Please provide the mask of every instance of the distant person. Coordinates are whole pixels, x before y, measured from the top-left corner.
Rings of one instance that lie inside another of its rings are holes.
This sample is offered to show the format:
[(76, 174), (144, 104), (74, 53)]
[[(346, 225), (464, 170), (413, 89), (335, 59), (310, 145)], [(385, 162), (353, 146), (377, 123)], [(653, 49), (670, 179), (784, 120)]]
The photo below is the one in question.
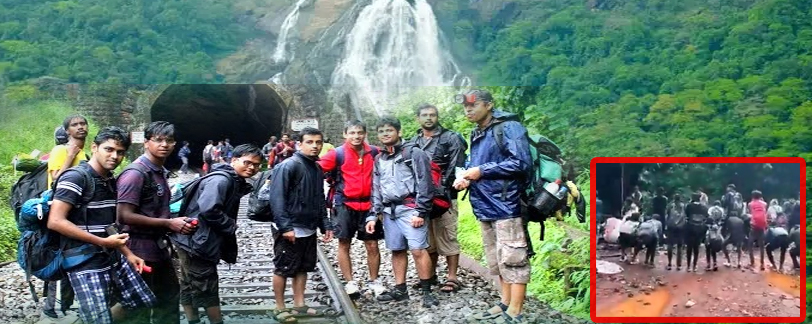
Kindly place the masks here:
[(800, 233), (801, 235), (800, 225), (795, 225), (791, 228), (790, 235), (791, 241), (790, 256), (792, 260), (794, 269), (797, 271), (800, 270), (800, 265), (799, 261), (800, 253)]
[(643, 195), (641, 191), (640, 190), (639, 186), (635, 185), (630, 197), (634, 203), (638, 208), (642, 206)]
[[(652, 209), (653, 213), (661, 216), (660, 222), (664, 221), (667, 214), (668, 202), (669, 202), (663, 187), (659, 187), (657, 190), (656, 195), (652, 200)], [(661, 230), (659, 234), (658, 240), (658, 244), (661, 245), (665, 244), (665, 240), (664, 237), (665, 231)]]
[[(792, 242), (789, 232), (779, 224), (772, 223), (768, 228), (765, 235), (765, 240), (766, 244), (765, 248), (767, 256), (773, 270), (783, 274), (783, 266), (787, 250)], [(779, 249), (779, 262), (777, 265), (774, 259), (773, 252), (777, 249)]]
[(665, 234), (667, 242), (667, 254), (668, 262), (666, 270), (672, 270), (672, 261), (674, 246), (676, 245), (677, 250), (676, 261), (676, 270), (679, 271), (681, 270), (682, 253), (686, 235), (685, 230), (686, 223), (685, 204), (681, 201), (682, 197), (679, 193), (675, 193), (673, 197), (673, 201), (669, 204), (668, 211), (665, 223)]
[(685, 242), (687, 247), (686, 260), (686, 271), (691, 272), (696, 272), (698, 260), (699, 248), (705, 237), (707, 229), (706, 223), (708, 219), (708, 208), (700, 203), (701, 193), (697, 192), (691, 196), (691, 202), (685, 208), (685, 214), (687, 218), (687, 222), (684, 233), (685, 235)]
[(262, 148), (262, 152), (263, 158), (267, 160), (268, 162), (268, 169), (271, 169), (273, 166), (273, 161), (271, 155), (270, 155), (272, 151), (275, 147), (277, 143), (277, 139), (276, 136), (271, 136), (268, 141)]
[(637, 248), (637, 239), (636, 235), (638, 228), (640, 225), (640, 213), (634, 211), (628, 218), (624, 220), (620, 227), (620, 234), (618, 242), (619, 242), (621, 249), (621, 255), (620, 262), (628, 262), (631, 264), (637, 264), (637, 258), (627, 258), (627, 250)]
[(767, 205), (763, 200), (762, 192), (753, 189), (751, 196), (751, 201), (746, 205), (750, 215), (750, 230), (748, 243), (748, 247), (750, 258), (750, 264), (754, 272), (756, 271), (756, 267), (754, 257), (754, 248), (758, 247), (760, 255), (760, 270), (765, 271), (764, 263), (765, 241), (765, 232), (768, 226)]
[(185, 174), (189, 173), (189, 162), (188, 158), (191, 153), (190, 144), (188, 141), (183, 141), (183, 146), (180, 150), (178, 154), (182, 162), (182, 167), (181, 165), (180, 172), (181, 174)]
[(204, 174), (208, 172), (211, 168), (214, 163), (214, 149), (213, 140), (208, 140), (206, 145), (202, 153), (202, 157), (204, 162)]
[(319, 158), (320, 158), (327, 154), (327, 153), (330, 150), (335, 148), (333, 144), (330, 143), (330, 139), (329, 138), (325, 138), (325, 140), (323, 144), (321, 152), (319, 154)]
[(222, 158), (224, 162), (226, 161), (230, 161), (231, 159), (234, 148), (230, 143), (230, 139), (226, 138), (223, 143), (222, 151)]
[(295, 141), (293, 141), (287, 133), (283, 133), (281, 139), (281, 140), (271, 152), (270, 160), (274, 161), (274, 165), (278, 164), (290, 157), (296, 152)]
[(651, 218), (641, 223), (637, 230), (636, 237), (636, 245), (634, 249), (632, 260), (637, 260), (637, 253), (645, 248), (646, 252), (644, 260), (644, 264), (651, 268), (655, 266), (654, 261), (658, 244), (658, 241), (662, 231), (662, 225), (660, 221), (660, 214), (654, 214)]
[(722, 250), (725, 256), (727, 262), (723, 265), (730, 268), (732, 265), (727, 247), (729, 245), (733, 245), (737, 253), (737, 262), (736, 267), (741, 269), (741, 262), (742, 250), (746, 241), (746, 237), (747, 231), (744, 220), (738, 216), (727, 217), (725, 222), (728, 233), (724, 241)]

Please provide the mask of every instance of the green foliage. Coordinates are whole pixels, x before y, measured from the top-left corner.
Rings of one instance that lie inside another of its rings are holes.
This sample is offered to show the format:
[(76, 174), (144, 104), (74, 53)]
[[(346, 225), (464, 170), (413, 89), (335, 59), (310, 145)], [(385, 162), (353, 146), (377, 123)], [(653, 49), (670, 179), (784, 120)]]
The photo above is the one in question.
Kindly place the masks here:
[(10, 196), (10, 188), (17, 179), (11, 169), (10, 165), (0, 166), (0, 197), (2, 197), (4, 203), (0, 205), (0, 262), (12, 260), (16, 257), (16, 252), (17, 242), (19, 238), (19, 232), (17, 229), (13, 212), (6, 202)]
[(529, 129), (548, 136), (562, 146), (569, 160), (585, 167), (594, 156), (801, 156), (809, 160), (812, 138), (808, 125), (812, 119), (812, 15), (812, 4), (807, 1), (779, 0), (716, 2), (693, 0), (673, 2), (640, 2), (564, 0), (540, 3), (529, 0), (512, 1), (491, 12), (472, 14), (470, 1), (457, 0), (445, 3), (437, 9), (443, 19), (454, 21), (453, 25), (441, 24), (453, 39), (469, 42), (451, 42), (456, 53), (474, 53), (460, 57), (464, 66), (474, 66), (477, 83), (503, 85), (492, 88), (498, 106), (522, 114)]
[(235, 18), (238, 14), (233, 2), (208, 0), (190, 2), (182, 1), (136, 2), (118, 0), (108, 1), (70, 1), (18, 2), (7, 6), (0, 6), (0, 84), (48, 75), (80, 83), (204, 83), (219, 82), (215, 68), (216, 60), (236, 50), (252, 32), (241, 26)]

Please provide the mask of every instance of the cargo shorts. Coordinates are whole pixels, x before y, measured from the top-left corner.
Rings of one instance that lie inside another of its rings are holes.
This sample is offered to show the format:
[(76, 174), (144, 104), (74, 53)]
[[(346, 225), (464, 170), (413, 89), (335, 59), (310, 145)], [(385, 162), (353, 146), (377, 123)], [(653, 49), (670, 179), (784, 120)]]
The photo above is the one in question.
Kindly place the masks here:
[(457, 202), (455, 199), (447, 212), (440, 217), (431, 219), (429, 223), (428, 233), (429, 247), (427, 250), (430, 253), (436, 253), (443, 256), (451, 256), (460, 254), (460, 245), (457, 238), (458, 222), (458, 215)]
[(480, 222), (486, 259), (491, 275), (500, 275), (504, 283), (519, 284), (526, 284), (529, 282), (531, 269), (527, 254), (528, 250), (522, 218), (520, 217), (493, 221), (484, 221)]

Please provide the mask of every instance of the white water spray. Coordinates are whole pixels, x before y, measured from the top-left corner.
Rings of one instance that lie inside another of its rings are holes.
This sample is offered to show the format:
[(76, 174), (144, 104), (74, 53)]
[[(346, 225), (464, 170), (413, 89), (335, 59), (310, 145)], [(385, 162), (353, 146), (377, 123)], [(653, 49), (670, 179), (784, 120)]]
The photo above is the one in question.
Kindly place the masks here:
[(279, 34), (276, 48), (272, 57), (274, 63), (278, 63), (291, 60), (292, 56), (286, 59), (286, 50), (287, 40), (290, 30), (297, 24), (300, 10), (306, 0), (298, 0), (291, 12), (287, 15), (281, 27)]
[(348, 95), (355, 109), (364, 108), (373, 108), (379, 116), (389, 111), (396, 98), (417, 87), (428, 86), (452, 86), (455, 79), (461, 80), (465, 77), (457, 76), (460, 72), (450, 55), (441, 48), (437, 21), (430, 5), (424, 0), (414, 0), (412, 5), (406, 0), (371, 0), (370, 4), (361, 11), (353, 27), (347, 35), (346, 46), (343, 57), (334, 70), (331, 82), (334, 91), (340, 91), (342, 95)]

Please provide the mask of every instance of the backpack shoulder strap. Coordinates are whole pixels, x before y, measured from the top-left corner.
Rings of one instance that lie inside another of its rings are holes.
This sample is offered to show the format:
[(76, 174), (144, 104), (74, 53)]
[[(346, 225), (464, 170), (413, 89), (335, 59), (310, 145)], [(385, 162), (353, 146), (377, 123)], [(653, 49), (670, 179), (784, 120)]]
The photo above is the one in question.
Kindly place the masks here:
[(133, 162), (128, 165), (119, 175), (119, 177), (129, 170), (134, 170), (138, 171), (145, 181), (142, 187), (142, 193), (147, 188), (155, 185), (154, 180), (151, 175), (153, 171), (146, 166), (142, 164), (137, 162)]

